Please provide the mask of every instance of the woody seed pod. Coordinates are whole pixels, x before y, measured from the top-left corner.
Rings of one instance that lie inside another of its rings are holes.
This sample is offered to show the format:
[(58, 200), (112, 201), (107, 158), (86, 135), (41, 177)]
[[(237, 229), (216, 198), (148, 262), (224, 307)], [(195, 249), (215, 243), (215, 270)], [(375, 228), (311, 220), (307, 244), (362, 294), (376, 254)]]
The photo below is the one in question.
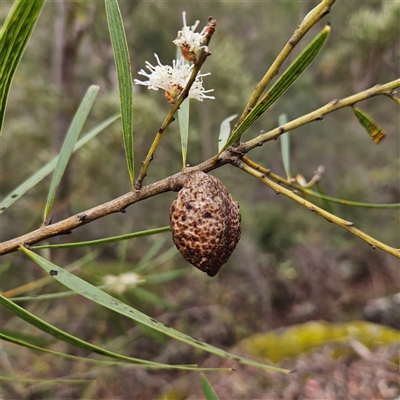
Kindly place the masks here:
[(226, 263), (239, 241), (241, 233), (241, 218), (238, 204), (219, 180), (213, 176), (200, 172), (195, 172), (190, 175), (170, 207), (170, 226), (174, 243), (184, 258), (197, 268), (212, 277), (217, 274), (222, 265)]

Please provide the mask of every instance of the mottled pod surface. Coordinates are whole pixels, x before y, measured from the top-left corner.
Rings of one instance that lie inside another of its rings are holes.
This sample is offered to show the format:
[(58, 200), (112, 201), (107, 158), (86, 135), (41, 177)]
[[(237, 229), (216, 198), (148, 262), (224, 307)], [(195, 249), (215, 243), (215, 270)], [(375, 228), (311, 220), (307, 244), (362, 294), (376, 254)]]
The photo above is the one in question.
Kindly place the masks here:
[(193, 265), (213, 277), (217, 274), (222, 265), (226, 263), (239, 241), (241, 233), (241, 218), (238, 204), (219, 180), (213, 176), (200, 172), (190, 174), (185, 184), (172, 204), (170, 211), (170, 224), (172, 236), (175, 244), (182, 256)]

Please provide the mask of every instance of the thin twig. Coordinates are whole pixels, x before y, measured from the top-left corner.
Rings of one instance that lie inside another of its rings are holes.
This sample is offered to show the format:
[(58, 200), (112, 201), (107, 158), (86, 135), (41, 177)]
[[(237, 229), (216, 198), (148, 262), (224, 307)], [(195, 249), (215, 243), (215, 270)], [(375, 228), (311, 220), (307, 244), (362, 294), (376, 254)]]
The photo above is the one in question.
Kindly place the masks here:
[[(188, 168), (183, 171), (138, 190), (134, 190), (120, 197), (73, 216), (62, 221), (40, 228), (25, 235), (7, 241), (0, 244), (0, 256), (17, 250), (19, 245), (33, 244), (52, 237), (70, 233), (73, 229), (90, 222), (116, 212), (124, 212), (128, 206), (145, 199), (169, 191), (175, 191), (179, 190), (187, 176), (190, 172), (199, 171), (208, 172), (229, 163), (235, 165), (238, 161), (246, 165), (241, 159), (246, 153), (268, 141), (278, 137), (286, 131), (295, 129), (337, 109), (348, 106), (374, 96), (384, 94), (400, 86), (400, 79), (381, 85), (379, 85), (357, 94), (341, 100), (335, 101), (315, 111), (272, 130), (234, 148), (229, 148), (219, 156), (217, 160), (213, 157), (194, 167)], [(376, 242), (380, 243), (362, 232), (350, 227), (344, 227), (372, 245)], [(271, 181), (276, 187), (289, 193), (295, 201), (301, 200), (301, 204), (307, 204), (311, 207), (319, 208), (310, 203), (290, 191)], [(388, 252), (399, 258), (399, 250), (387, 247), (393, 251)], [(338, 226), (342, 225), (344, 220), (338, 218)], [(333, 223), (337, 217), (333, 216)], [(323, 213), (327, 212), (321, 209)], [(375, 247), (383, 248), (377, 245)]]
[(281, 135), (286, 132), (293, 130), (314, 121), (322, 120), (324, 116), (337, 110), (346, 107), (351, 106), (361, 101), (380, 95), (384, 95), (397, 88), (400, 87), (400, 78), (382, 85), (377, 85), (364, 91), (348, 97), (338, 100), (334, 100), (322, 107), (316, 110), (302, 116), (270, 131), (265, 133), (262, 133), (255, 138), (244, 143), (245, 151), (247, 152), (254, 148), (259, 146), (266, 142), (277, 139)]
[(324, 195), (309, 189), (312, 185), (310, 184), (315, 184), (318, 180), (314, 177), (306, 186), (302, 186), (297, 184), (282, 177), (274, 173), (270, 170), (261, 166), (253, 161), (246, 157), (241, 158), (247, 165), (256, 170), (268, 176), (277, 183), (282, 184), (293, 189), (303, 193), (304, 194), (309, 194), (309, 195), (343, 205), (350, 206), (368, 208), (383, 209), (387, 209), (400, 208), (400, 203), (382, 204), (369, 203), (353, 201), (335, 198), (330, 196)]
[[(295, 47), (309, 30), (328, 13), (335, 0), (323, 0), (320, 4), (315, 7), (300, 24), (284, 47), (261, 80), (256, 86), (248, 102), (232, 133), (233, 134), (236, 127), (240, 125), (241, 123), (254, 107), (262, 94), (271, 81), (278, 73), (280, 68)], [(238, 144), (240, 139), (234, 144)]]
[(216, 164), (212, 158), (194, 167), (188, 168), (176, 174), (144, 187), (140, 190), (131, 191), (115, 199), (79, 213), (64, 220), (45, 226), (26, 234), (10, 240), (0, 243), (0, 255), (2, 255), (16, 251), (19, 246), (31, 245), (52, 237), (68, 234), (72, 233), (74, 229), (110, 214), (120, 212), (125, 213), (127, 207), (133, 204), (168, 191), (178, 191), (183, 185), (188, 173), (196, 171), (201, 171), (208, 172), (214, 169), (230, 162), (227, 156)]
[(239, 159), (233, 164), (250, 175), (258, 179), (265, 184), (270, 187), (276, 192), (284, 195), (326, 219), (327, 221), (335, 224), (345, 229), (366, 242), (373, 248), (379, 248), (390, 254), (400, 258), (400, 250), (389, 246), (368, 235), (355, 227), (353, 223), (338, 217), (330, 213), (319, 207), (299, 196), (292, 191), (283, 187), (267, 178), (265, 174), (257, 171), (249, 166), (243, 161)]
[[(139, 176), (135, 184), (135, 189), (140, 190), (147, 173), (147, 170), (151, 161), (153, 160), (155, 151), (158, 146), (165, 131), (174, 120), (174, 116), (182, 103), (188, 96), (191, 87), (200, 71), (200, 69), (206, 59), (211, 54), (203, 48), (198, 60), (194, 66), (191, 76), (185, 88), (174, 104), (171, 107), (169, 111), (157, 133), (149, 151), (145, 159), (142, 163), (142, 167), (140, 171)], [(205, 47), (208, 45), (215, 30), (216, 20), (210, 18), (208, 24), (209, 28), (204, 43)]]

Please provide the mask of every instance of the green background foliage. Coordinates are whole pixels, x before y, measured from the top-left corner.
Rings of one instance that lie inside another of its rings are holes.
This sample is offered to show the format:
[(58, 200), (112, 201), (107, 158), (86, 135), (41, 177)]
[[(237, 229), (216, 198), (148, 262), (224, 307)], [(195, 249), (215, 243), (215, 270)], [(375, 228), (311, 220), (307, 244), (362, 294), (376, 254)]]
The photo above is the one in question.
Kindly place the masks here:
[[(243, 224), (242, 239), (230, 260), (213, 280), (188, 265), (175, 251), (169, 233), (105, 245), (93, 256), (88, 248), (43, 250), (41, 255), (64, 267), (90, 255), (89, 260), (78, 265), (76, 275), (99, 286), (107, 275), (117, 275), (140, 268), (148, 281), (115, 296), (177, 330), (228, 350), (250, 335), (319, 319), (340, 323), (364, 318), (363, 309), (369, 300), (393, 293), (399, 288), (398, 261), (382, 252), (372, 250), (364, 242), (286, 199), (237, 170), (226, 166), (214, 172), (240, 204)], [(83, 1), (72, 3), (47, 2), (16, 74), (8, 102), (1, 146), (1, 185), (3, 197), (57, 154), (74, 113), (90, 84), (101, 88), (85, 126), (85, 132), (119, 111), (119, 92), (104, 3)], [(190, 103), (190, 132), (187, 162), (194, 165), (217, 153), (220, 124), (226, 117), (242, 111), (253, 88), (307, 12), (319, 2), (134, 2), (120, 2), (134, 79), (146, 60), (154, 63), (154, 51), (166, 65), (176, 56), (172, 42), (182, 25), (181, 12), (186, 11), (189, 25), (200, 18), (202, 27), (210, 14), (219, 21), (210, 47), (212, 52), (201, 72), (213, 72), (204, 80), (206, 88), (213, 88), (216, 99)], [(332, 100), (399, 77), (399, 37), (400, 3), (387, 1), (361, 3), (337, 1), (328, 19), (333, 27), (329, 42), (308, 70), (245, 135), (247, 139), (278, 125), (278, 116), (284, 112), (291, 120)], [(321, 183), (326, 193), (339, 198), (376, 203), (397, 203), (400, 197), (399, 176), (400, 163), (398, 106), (390, 99), (380, 97), (363, 102), (362, 107), (388, 134), (378, 146), (374, 144), (347, 108), (291, 133), (291, 170), (294, 177), (299, 172), (309, 180), (319, 165), (326, 166)], [(120, 316), (77, 296), (23, 303), (28, 311), (88, 342), (131, 356), (163, 363), (210, 363), (206, 355)], [(68, 375), (96, 380), (97, 384), (28, 385), (16, 382), (4, 384), (5, 398), (35, 395), (45, 399), (66, 394), (83, 398), (154, 398), (173, 384), (180, 387), (177, 373), (146, 373), (120, 368), (84, 368), (81, 364), (9, 345), (5, 351), (10, 362), (4, 375), (17, 370), (22, 378), (56, 379)], [(112, 124), (72, 156), (53, 207), (56, 221), (111, 199), (130, 190), (120, 121)], [(98, 239), (168, 225), (169, 207), (175, 194), (167, 193), (129, 207), (126, 214), (112, 215), (75, 230), (72, 236), (52, 239), (51, 243)], [(133, 85), (133, 128), (135, 135), (135, 167), (137, 172), (169, 107), (162, 93)], [(2, 240), (8, 240), (40, 226), (51, 177), (46, 178), (2, 215)], [(400, 211), (351, 208), (332, 203), (335, 213), (385, 243), (399, 247)], [(174, 122), (167, 131), (149, 169), (146, 184), (180, 171), (182, 161), (178, 121)], [(1, 258), (1, 288), (4, 292), (47, 277), (33, 262), (18, 253)], [(55, 341), (2, 310), (2, 325), (13, 332), (20, 331), (51, 342), (57, 351), (87, 357), (88, 353)], [(275, 140), (252, 152), (253, 160), (285, 177), (279, 145)], [(22, 294), (38, 296), (65, 290), (50, 279)], [(323, 26), (323, 22), (309, 32), (283, 67), (287, 67)], [(4, 21), (13, 2), (5, 1), (0, 5), (0, 23)], [(256, 387), (269, 388), (263, 380)], [(169, 279), (166, 274), (183, 270)]]

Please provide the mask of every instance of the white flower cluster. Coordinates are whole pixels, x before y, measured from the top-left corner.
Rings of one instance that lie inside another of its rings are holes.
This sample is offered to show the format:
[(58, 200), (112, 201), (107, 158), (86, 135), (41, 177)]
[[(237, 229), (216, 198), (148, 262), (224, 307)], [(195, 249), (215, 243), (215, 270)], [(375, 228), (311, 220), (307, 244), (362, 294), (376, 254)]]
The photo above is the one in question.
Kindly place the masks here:
[[(190, 65), (184, 62), (183, 57), (179, 60), (173, 60), (172, 66), (161, 64), (158, 55), (154, 54), (158, 65), (154, 66), (147, 61), (146, 62), (146, 68), (151, 72), (149, 73), (142, 69), (137, 73), (148, 78), (148, 81), (141, 81), (135, 78), (134, 83), (146, 86), (150, 89), (156, 90), (161, 89), (165, 90), (165, 95), (170, 103), (174, 103), (186, 85), (189, 79), (194, 66), (193, 64)], [(205, 90), (202, 85), (202, 78), (210, 73), (206, 74), (198, 74), (189, 92), (189, 97), (201, 101), (205, 98), (215, 99), (212, 97), (205, 94), (213, 91), (213, 89)]]
[(181, 48), (182, 53), (185, 59), (194, 63), (198, 58), (199, 53), (203, 49), (208, 53), (208, 47), (203, 44), (206, 38), (207, 26), (199, 33), (195, 31), (200, 21), (197, 20), (191, 27), (187, 26), (186, 19), (186, 12), (182, 13), (184, 27), (178, 33), (178, 37), (172, 42), (176, 45)]
[[(159, 59), (158, 55), (154, 54), (158, 64), (154, 66), (149, 62), (145, 61), (146, 67), (150, 72), (148, 72), (142, 69), (137, 73), (149, 79), (145, 81), (134, 79), (135, 84), (147, 86), (149, 89), (156, 90), (161, 89), (165, 90), (165, 96), (170, 103), (173, 104), (186, 86), (190, 78), (194, 65), (193, 63), (189, 64), (185, 62), (184, 58), (190, 61), (194, 62), (202, 49), (209, 50), (203, 43), (205, 36), (206, 26), (200, 33), (196, 33), (195, 30), (200, 22), (198, 21), (191, 27), (186, 26), (186, 15), (183, 11), (183, 20), (184, 26), (173, 43), (180, 47), (183, 55), (181, 59), (172, 61), (172, 66), (162, 64)], [(213, 89), (205, 90), (203, 86), (203, 77), (211, 74), (207, 73), (205, 74), (198, 74), (190, 89), (188, 97), (201, 101), (206, 98), (211, 99), (216, 98), (206, 94), (215, 90)]]

